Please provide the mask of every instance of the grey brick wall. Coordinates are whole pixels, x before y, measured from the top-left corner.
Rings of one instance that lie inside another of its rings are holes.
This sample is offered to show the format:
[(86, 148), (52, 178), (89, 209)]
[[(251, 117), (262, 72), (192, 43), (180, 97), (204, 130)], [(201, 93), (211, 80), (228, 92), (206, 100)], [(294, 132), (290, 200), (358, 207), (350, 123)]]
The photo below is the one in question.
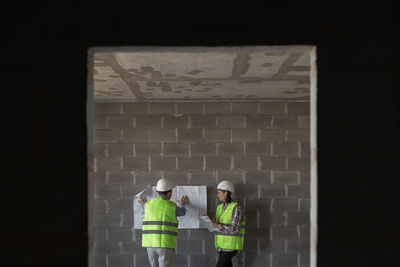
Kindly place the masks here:
[[(132, 198), (148, 184), (154, 185), (160, 177), (169, 177), (179, 185), (208, 185), (208, 211), (211, 216), (215, 211), (217, 203), (215, 187), (220, 180), (229, 179), (235, 184), (237, 191), (235, 198), (244, 208), (247, 219), (244, 253), (235, 258), (234, 266), (270, 266), (274, 267), (293, 266), (309, 266), (310, 240), (310, 177), (309, 102), (230, 102), (216, 103), (187, 102), (183, 103), (95, 103), (94, 118), (94, 141), (93, 148), (95, 177), (93, 187), (94, 231), (94, 262), (96, 267), (118, 267), (149, 266), (145, 249), (141, 247), (141, 230), (133, 230)], [(179, 231), (174, 266), (215, 266), (216, 254), (213, 242), (213, 237), (206, 229), (189, 229)]]

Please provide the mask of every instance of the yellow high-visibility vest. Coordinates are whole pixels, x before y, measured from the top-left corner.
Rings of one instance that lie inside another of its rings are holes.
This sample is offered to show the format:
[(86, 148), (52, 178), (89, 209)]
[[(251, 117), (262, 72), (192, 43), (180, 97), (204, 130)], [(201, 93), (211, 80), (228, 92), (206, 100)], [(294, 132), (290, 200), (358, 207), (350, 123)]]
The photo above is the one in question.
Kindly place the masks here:
[(142, 231), (142, 247), (176, 248), (176, 243), (178, 228), (178, 221), (176, 218), (176, 204), (173, 202), (159, 197), (155, 199), (145, 202), (145, 216), (143, 220)]
[[(223, 233), (219, 231), (215, 231), (215, 247), (217, 248), (237, 250), (243, 250), (246, 218), (241, 223), (240, 227), (237, 233), (233, 234), (234, 233)], [(223, 204), (218, 205), (216, 212), (216, 222), (220, 224), (225, 224), (232, 225), (232, 215), (234, 207), (239, 204), (236, 202), (231, 202), (222, 213)]]

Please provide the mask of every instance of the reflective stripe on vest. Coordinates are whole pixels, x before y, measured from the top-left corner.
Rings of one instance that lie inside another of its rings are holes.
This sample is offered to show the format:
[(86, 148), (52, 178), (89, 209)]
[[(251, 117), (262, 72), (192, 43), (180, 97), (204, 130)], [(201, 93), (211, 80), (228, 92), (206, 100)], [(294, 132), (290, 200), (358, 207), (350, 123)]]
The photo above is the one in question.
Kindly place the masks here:
[[(246, 218), (243, 215), (244, 219), (241, 224), (237, 233), (224, 233), (217, 231), (215, 233), (215, 247), (217, 248), (237, 250), (243, 250)], [(220, 224), (227, 225), (232, 225), (232, 216), (234, 207), (239, 204), (235, 202), (231, 202), (222, 213), (223, 204), (218, 205), (216, 213), (216, 222)]]
[(176, 218), (176, 205), (174, 202), (161, 198), (157, 198), (146, 202), (145, 207), (145, 216), (143, 220), (142, 229), (142, 247), (153, 247), (172, 248), (176, 248), (176, 241), (178, 229), (178, 221)]

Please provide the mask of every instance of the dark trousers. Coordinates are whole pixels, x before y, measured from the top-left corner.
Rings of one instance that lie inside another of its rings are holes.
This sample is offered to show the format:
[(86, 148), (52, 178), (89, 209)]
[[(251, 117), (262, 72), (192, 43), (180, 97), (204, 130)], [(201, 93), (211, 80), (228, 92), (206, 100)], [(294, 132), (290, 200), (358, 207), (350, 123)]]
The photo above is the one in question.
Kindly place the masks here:
[(219, 254), (219, 258), (216, 267), (232, 267), (232, 258), (239, 252), (236, 250), (231, 252), (226, 252), (220, 251)]

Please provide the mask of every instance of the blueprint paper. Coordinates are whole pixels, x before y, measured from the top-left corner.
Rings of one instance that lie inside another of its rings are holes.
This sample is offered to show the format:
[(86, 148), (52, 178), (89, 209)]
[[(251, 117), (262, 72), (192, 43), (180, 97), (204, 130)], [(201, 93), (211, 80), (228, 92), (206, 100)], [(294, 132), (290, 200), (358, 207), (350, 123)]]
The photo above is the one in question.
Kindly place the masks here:
[[(172, 196), (170, 200), (176, 203), (180, 200), (183, 195), (185, 195), (189, 198), (189, 202), (185, 204), (186, 212), (185, 216), (177, 217), (179, 224), (178, 229), (190, 229), (209, 228), (200, 218), (203, 214), (207, 213), (207, 190), (206, 186), (176, 186), (172, 192)], [(138, 202), (138, 199), (144, 195), (148, 201), (159, 196), (155, 189), (155, 186), (145, 188), (143, 191), (134, 196), (133, 204), (134, 216), (134, 229), (141, 229), (142, 223), (144, 216), (144, 210)]]

